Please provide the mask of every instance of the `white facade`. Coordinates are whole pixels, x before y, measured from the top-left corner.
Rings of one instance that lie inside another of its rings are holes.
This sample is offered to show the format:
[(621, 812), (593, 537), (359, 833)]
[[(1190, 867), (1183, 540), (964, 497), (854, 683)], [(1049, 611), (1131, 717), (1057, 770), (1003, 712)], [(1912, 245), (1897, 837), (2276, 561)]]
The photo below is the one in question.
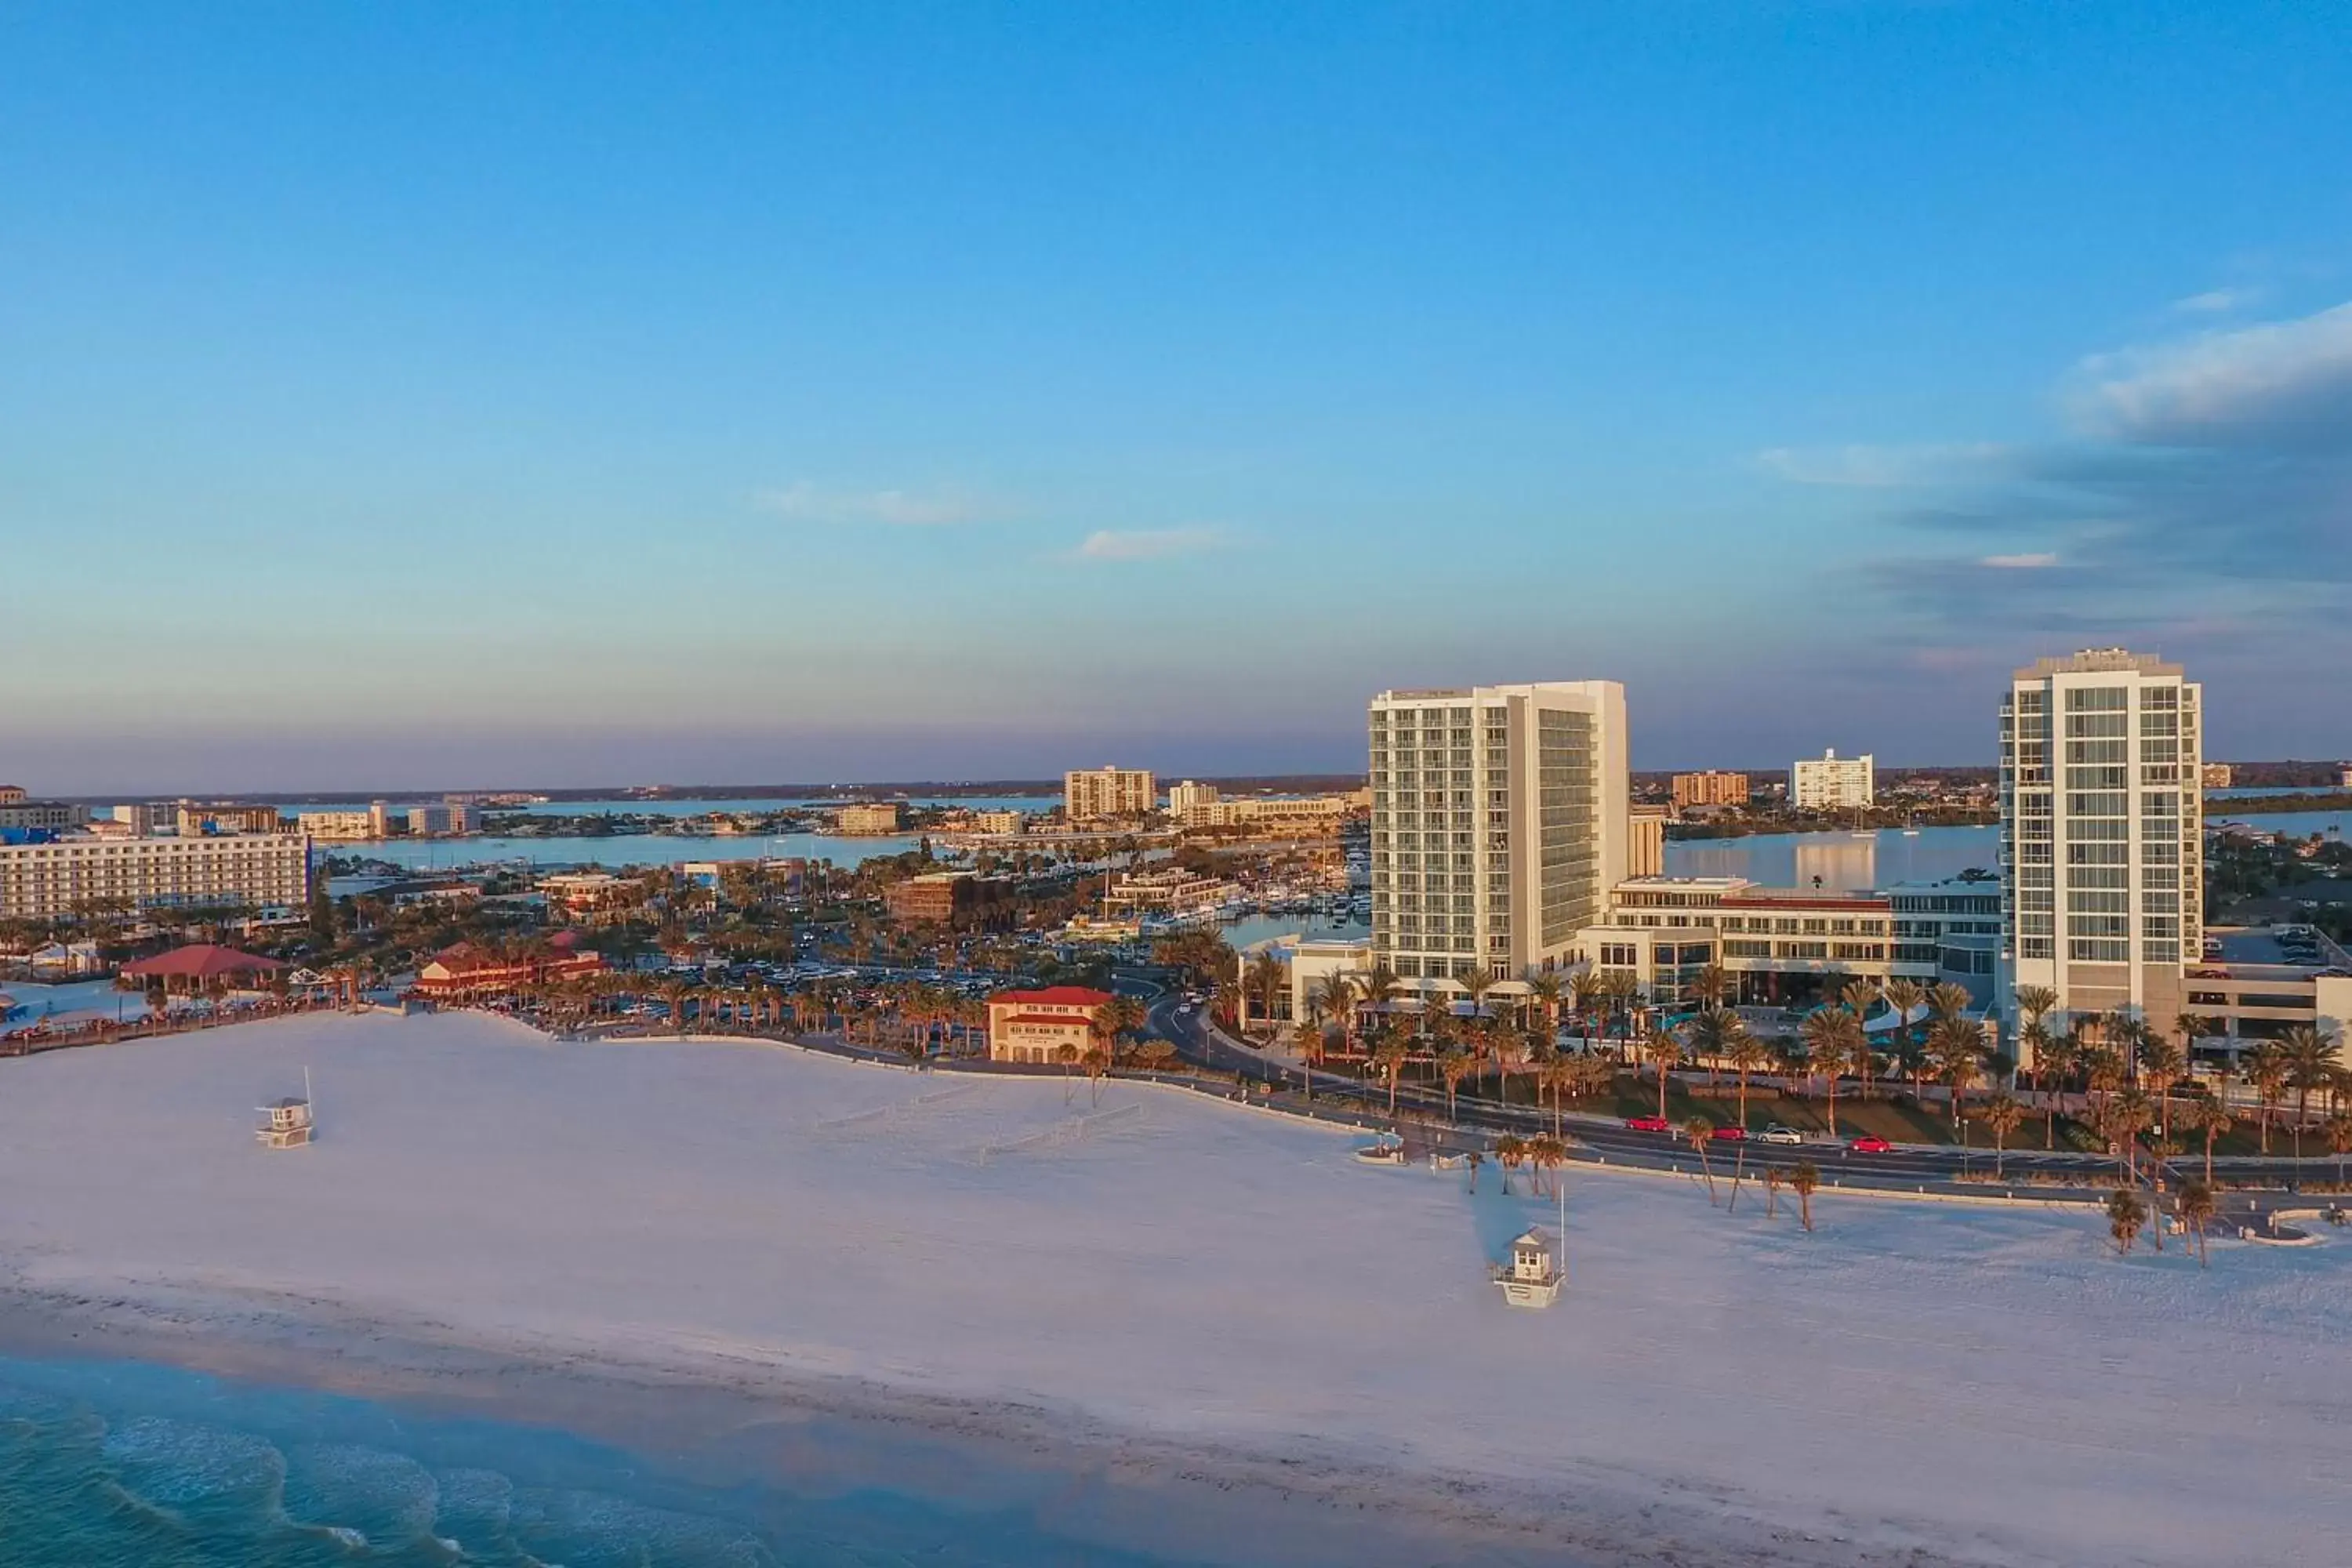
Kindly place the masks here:
[(1075, 770), (1066, 773), (1065, 816), (1074, 824), (1114, 818), (1148, 816), (1157, 808), (1156, 781), (1150, 770), (1134, 770), (1108, 766), (1093, 770)]
[(297, 814), (297, 826), (315, 840), (363, 841), (376, 837), (374, 814), (366, 809), (304, 811)]
[(2018, 670), (2000, 710), (2001, 868), (2004, 884), (2003, 1007), (2011, 1006), (2017, 985), (2046, 986), (2056, 994), (2061, 1013), (2084, 1014), (2128, 1008), (2165, 1027), (2184, 1006), (2183, 968), (2201, 953), (2202, 799), (2200, 689), (2174, 666), (2119, 649), (2102, 648)]
[(1381, 692), (1369, 709), (1374, 960), (1421, 990), (1444, 989), (1458, 971), (1478, 965), (1503, 982), (1565, 962), (1583, 929), (1601, 919), (1611, 889), (1626, 876), (1629, 830), (1626, 711), (1622, 686), (1610, 680)]
[(1822, 758), (1799, 760), (1792, 764), (1790, 778), (1790, 804), (1799, 810), (1832, 810), (1867, 807), (1874, 799), (1874, 757), (1867, 753), (1853, 758), (1839, 758), (1832, 747)]
[(309, 840), (304, 835), (281, 833), (116, 839), (75, 838), (47, 845), (0, 846), (0, 919), (43, 919), (75, 913), (102, 901), (132, 909), (232, 905), (299, 907), (309, 893)]
[(1168, 813), (1181, 826), (1208, 826), (1221, 797), (1217, 786), (1187, 780), (1170, 787)]

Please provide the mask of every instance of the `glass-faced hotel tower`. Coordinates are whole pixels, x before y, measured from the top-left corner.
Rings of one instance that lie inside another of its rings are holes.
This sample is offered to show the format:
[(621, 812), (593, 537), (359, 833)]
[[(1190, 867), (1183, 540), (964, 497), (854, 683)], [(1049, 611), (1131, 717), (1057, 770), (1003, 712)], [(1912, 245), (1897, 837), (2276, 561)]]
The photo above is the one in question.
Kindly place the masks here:
[(1564, 962), (1581, 931), (1600, 920), (1612, 889), (1627, 875), (1628, 763), (1624, 689), (1609, 680), (1382, 692), (1368, 707), (1374, 960), (1415, 989), (1430, 989), (1475, 965), (1505, 983)]
[(2202, 802), (2200, 686), (2184, 679), (2180, 668), (2119, 649), (2099, 649), (2017, 670), (2000, 716), (2004, 1010), (2020, 986), (2044, 986), (2057, 994), (2060, 1012), (2084, 1014), (2129, 1009), (2165, 1028), (2184, 1007), (2183, 968), (2201, 956)]

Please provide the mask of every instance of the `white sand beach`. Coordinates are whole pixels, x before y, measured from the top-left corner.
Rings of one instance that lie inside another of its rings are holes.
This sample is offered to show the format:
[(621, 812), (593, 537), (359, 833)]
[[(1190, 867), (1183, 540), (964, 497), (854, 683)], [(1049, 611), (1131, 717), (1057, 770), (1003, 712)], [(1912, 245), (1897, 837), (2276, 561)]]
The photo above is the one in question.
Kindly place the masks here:
[[(16, 1333), (295, 1379), (323, 1376), (464, 1401), (530, 1385), (552, 1416), (659, 1428), (657, 1384), (724, 1398), (739, 1429), (764, 1405), (856, 1414), (1056, 1458), (1088, 1454), (1139, 1489), (1179, 1484), (1277, 1500), (1364, 1563), (1364, 1521), (1446, 1528), (1528, 1561), (2042, 1564), (2340, 1563), (2352, 1497), (2338, 1455), (2352, 1395), (2352, 1246), (2281, 1251), (2217, 1243), (2209, 1271), (2180, 1249), (2118, 1260), (2096, 1217), (1820, 1196), (1812, 1236), (1750, 1184), (1730, 1215), (1687, 1182), (1632, 1174), (1570, 1173), (1570, 1293), (1549, 1312), (1509, 1311), (1485, 1276), (1512, 1234), (1552, 1206), (1454, 1175), (1358, 1163), (1345, 1135), (1159, 1088), (959, 1077), (847, 1064), (781, 1047), (709, 1043), (557, 1044), (496, 1019), (310, 1016), (0, 1063), (0, 1276)], [(257, 1148), (254, 1106), (300, 1089), (305, 1064), (316, 1081), (322, 1141), (302, 1152)]]

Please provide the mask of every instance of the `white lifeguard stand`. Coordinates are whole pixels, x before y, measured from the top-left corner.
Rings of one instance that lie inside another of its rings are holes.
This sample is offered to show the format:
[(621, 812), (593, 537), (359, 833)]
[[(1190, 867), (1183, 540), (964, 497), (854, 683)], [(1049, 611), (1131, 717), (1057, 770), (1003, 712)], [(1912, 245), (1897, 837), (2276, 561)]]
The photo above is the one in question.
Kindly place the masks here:
[(1492, 1274), (1508, 1306), (1531, 1309), (1547, 1308), (1556, 1304), (1564, 1279), (1558, 1263), (1551, 1237), (1540, 1227), (1532, 1227), (1513, 1241), (1511, 1262), (1495, 1268)]
[(305, 1068), (305, 1097), (282, 1099), (274, 1104), (258, 1108), (267, 1121), (256, 1132), (257, 1141), (266, 1148), (279, 1149), (306, 1147), (313, 1141), (315, 1131), (309, 1070)]

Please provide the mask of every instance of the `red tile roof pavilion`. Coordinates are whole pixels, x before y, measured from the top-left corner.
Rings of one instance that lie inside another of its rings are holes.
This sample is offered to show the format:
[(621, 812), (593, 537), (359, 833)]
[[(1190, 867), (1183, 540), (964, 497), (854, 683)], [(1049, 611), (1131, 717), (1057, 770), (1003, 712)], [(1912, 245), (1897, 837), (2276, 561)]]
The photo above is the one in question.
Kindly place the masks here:
[(280, 961), (215, 944), (190, 944), (124, 966), (122, 973), (131, 977), (203, 980), (279, 970), (287, 966)]

